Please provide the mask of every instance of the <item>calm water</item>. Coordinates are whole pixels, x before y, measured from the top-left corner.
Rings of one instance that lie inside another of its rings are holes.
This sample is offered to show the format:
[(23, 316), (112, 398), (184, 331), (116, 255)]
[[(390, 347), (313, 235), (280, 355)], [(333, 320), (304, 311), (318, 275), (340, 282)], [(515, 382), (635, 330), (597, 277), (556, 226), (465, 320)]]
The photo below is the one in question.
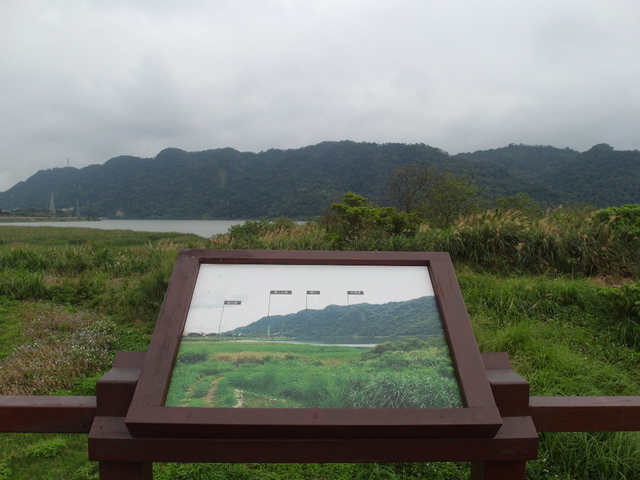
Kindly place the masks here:
[(199, 235), (207, 238), (217, 234), (224, 233), (232, 226), (244, 223), (244, 220), (128, 220), (108, 219), (110, 220), (90, 221), (57, 221), (49, 222), (45, 221), (41, 222), (0, 223), (0, 226), (41, 226), (91, 228), (110, 230), (126, 230), (156, 232), (170, 232), (191, 233)]

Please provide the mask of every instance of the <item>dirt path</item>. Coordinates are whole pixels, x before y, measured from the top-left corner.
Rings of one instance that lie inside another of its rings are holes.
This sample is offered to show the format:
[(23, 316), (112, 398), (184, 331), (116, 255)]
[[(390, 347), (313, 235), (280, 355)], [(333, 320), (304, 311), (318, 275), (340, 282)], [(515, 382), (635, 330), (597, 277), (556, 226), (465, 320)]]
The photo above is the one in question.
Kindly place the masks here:
[(207, 393), (203, 398), (204, 406), (213, 406), (215, 399), (215, 394), (219, 383), (221, 379), (222, 378), (217, 378), (210, 382), (210, 387)]
[(244, 405), (244, 399), (243, 390), (239, 389), (234, 389), (234, 393), (236, 397), (236, 404), (232, 407), (235, 408), (242, 408)]

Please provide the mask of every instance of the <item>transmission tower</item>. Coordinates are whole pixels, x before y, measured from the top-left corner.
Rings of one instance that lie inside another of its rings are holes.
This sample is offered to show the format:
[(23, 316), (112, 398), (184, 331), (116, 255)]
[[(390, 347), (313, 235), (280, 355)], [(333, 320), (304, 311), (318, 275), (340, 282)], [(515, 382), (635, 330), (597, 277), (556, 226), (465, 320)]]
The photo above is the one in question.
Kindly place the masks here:
[(50, 199), (49, 216), (50, 217), (56, 217), (56, 211), (54, 199), (54, 194), (52, 191)]

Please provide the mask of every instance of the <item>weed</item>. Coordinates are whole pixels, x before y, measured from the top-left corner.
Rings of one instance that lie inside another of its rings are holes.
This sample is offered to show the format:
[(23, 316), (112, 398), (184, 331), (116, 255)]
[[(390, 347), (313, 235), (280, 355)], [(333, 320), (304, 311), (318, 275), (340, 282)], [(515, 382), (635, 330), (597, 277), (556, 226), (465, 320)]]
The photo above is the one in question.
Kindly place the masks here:
[(0, 365), (0, 394), (11, 395), (35, 395), (44, 394), (56, 388), (66, 389), (71, 387), (75, 378), (105, 370), (111, 358), (110, 347), (114, 341), (113, 324), (94, 315), (83, 313), (71, 314), (67, 311), (58, 307), (43, 305), (35, 305), (24, 310), (22, 314), (24, 319), (24, 343), (16, 348)]
[(59, 454), (67, 447), (67, 443), (65, 439), (58, 437), (54, 437), (29, 446), (25, 451), (25, 456), (37, 458), (50, 458)]
[(0, 480), (9, 480), (10, 478), (11, 473), (12, 473), (10, 468), (6, 462), (2, 461), (0, 461)]

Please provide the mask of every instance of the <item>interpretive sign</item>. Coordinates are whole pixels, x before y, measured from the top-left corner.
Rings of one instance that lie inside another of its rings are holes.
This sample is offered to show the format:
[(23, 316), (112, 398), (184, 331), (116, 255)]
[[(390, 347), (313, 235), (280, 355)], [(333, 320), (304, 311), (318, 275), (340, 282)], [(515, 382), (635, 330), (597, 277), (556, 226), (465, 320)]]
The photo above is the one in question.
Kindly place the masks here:
[[(463, 406), (441, 320), (427, 268), (419, 266), (333, 265), (219, 265), (205, 264), (200, 267), (165, 406), (265, 408), (459, 408)], [(244, 299), (233, 303), (243, 307), (225, 310), (227, 296)], [(297, 290), (270, 290), (272, 284), (299, 285)], [(282, 294), (290, 297), (277, 302), (267, 298), (271, 295)], [(347, 290), (348, 285), (366, 285), (367, 294), (362, 290)], [(345, 293), (359, 297), (347, 302)], [(319, 286), (322, 290), (306, 290), (309, 285)], [(310, 294), (317, 295), (311, 303), (305, 296)]]
[(220, 438), (403, 438), (454, 436), (493, 436), (501, 423), (447, 253), (229, 251), (183, 251), (179, 256), (126, 422), (133, 436), (166, 436)]

